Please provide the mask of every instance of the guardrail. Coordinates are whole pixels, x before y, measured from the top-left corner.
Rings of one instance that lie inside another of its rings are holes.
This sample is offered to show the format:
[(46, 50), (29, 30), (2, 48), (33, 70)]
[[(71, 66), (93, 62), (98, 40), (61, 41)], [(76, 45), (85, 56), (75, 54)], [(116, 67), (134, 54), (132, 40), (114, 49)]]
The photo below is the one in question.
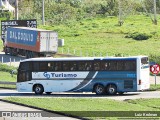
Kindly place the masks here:
[(16, 82), (10, 82), (0, 81), (0, 84), (11, 85), (16, 85)]

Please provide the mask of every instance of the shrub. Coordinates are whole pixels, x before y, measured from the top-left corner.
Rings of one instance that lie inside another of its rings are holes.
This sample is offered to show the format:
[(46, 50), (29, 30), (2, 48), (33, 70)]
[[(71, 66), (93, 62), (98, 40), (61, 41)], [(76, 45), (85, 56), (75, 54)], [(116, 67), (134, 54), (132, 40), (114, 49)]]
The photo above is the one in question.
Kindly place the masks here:
[(150, 62), (154, 62), (158, 64), (160, 64), (160, 56), (155, 55), (151, 54), (150, 56), (149, 54), (149, 60)]
[(18, 69), (16, 67), (10, 66), (10, 67), (7, 65), (0, 63), (0, 71), (7, 72), (11, 73), (12, 71)]
[(145, 33), (141, 33), (135, 32), (130, 34), (124, 37), (129, 38), (131, 38), (135, 40), (146, 40), (152, 37), (151, 35)]
[(115, 57), (121, 57), (125, 56), (121, 53), (117, 53), (116, 55), (115, 53)]
[(12, 13), (8, 11), (2, 11), (4, 12), (0, 12), (0, 18), (4, 18), (8, 20), (13, 19), (14, 18), (13, 13)]

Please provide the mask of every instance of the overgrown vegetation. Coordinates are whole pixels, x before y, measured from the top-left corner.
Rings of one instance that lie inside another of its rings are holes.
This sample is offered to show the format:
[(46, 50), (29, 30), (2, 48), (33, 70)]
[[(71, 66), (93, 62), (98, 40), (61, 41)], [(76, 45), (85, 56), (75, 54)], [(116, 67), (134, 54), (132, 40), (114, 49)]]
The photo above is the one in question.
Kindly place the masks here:
[[(78, 56), (113, 56), (118, 54), (122, 56), (128, 56), (145, 55), (149, 56), (150, 61), (152, 62), (156, 61), (158, 63), (160, 63), (156, 57), (160, 56), (160, 51), (159, 47), (160, 41), (159, 42), (160, 35), (160, 31), (159, 26), (156, 26), (152, 24), (149, 17), (144, 16), (140, 16), (136, 15), (138, 16), (130, 16), (126, 22), (123, 26), (117, 26), (117, 17), (96, 18), (92, 19), (87, 19), (79, 22), (73, 23), (69, 23), (66, 25), (60, 24), (62, 25), (46, 26), (39, 26), (40, 28), (53, 30), (58, 32), (59, 38), (63, 38), (65, 41), (65, 46), (63, 47), (59, 47), (58, 53), (66, 53), (75, 54)], [(145, 23), (141, 20), (143, 19), (146, 21)], [(132, 38), (139, 39), (137, 40), (133, 40)], [(125, 37), (129, 35), (129, 36), (133, 38)], [(142, 40), (145, 39), (147, 40)]]
[(135, 32), (130, 34), (124, 37), (129, 38), (133, 38), (135, 40), (146, 40), (152, 37), (153, 36), (146, 34), (148, 33), (141, 33)]
[(9, 66), (5, 64), (0, 63), (0, 71), (5, 72), (9, 72), (10, 73), (12, 71), (18, 69), (16, 67), (10, 66)]
[[(50, 25), (61, 24), (61, 23), (65, 24), (69, 22), (73, 22), (82, 20), (88, 18), (102, 17), (115, 16), (119, 15), (119, 9), (118, 11), (119, 5), (119, 1), (117, 0), (45, 0), (45, 16), (46, 24)], [(124, 20), (128, 15), (143, 14), (150, 16), (152, 16), (153, 10), (153, 2), (150, 2), (150, 0), (141, 1), (129, 0), (122, 0), (121, 3), (122, 15), (123, 13), (122, 19)], [(34, 18), (38, 20), (38, 23), (41, 23), (42, 13), (42, 1), (36, 0), (23, 0), (19, 1), (19, 15), (20, 19), (32, 19)], [(160, 0), (156, 0), (157, 4), (157, 13), (159, 13)]]
[(150, 89), (148, 90), (153, 91), (159, 90), (158, 91), (160, 90), (160, 84), (156, 84), (155, 86), (155, 84), (151, 84)]
[(6, 20), (15, 19), (13, 17), (13, 13), (12, 13), (8, 11), (0, 11), (0, 17), (1, 19), (0, 20)]
[(16, 72), (17, 68), (16, 67), (10, 66), (9, 66), (5, 64), (0, 63), (0, 74), (1, 78), (0, 76), (0, 81), (12, 82), (16, 82), (17, 76), (17, 70)]

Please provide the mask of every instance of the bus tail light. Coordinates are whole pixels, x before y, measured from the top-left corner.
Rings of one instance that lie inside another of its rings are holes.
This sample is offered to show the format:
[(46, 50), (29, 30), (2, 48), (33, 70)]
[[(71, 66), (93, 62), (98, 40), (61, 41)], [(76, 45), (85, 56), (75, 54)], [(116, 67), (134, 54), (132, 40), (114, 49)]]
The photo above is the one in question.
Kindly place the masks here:
[(141, 80), (139, 80), (139, 85), (141, 85)]

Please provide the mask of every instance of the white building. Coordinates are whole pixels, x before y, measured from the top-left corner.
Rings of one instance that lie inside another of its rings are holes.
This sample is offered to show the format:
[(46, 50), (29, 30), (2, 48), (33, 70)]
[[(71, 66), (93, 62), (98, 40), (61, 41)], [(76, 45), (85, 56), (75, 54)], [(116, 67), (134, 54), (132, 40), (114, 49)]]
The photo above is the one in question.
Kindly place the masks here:
[(0, 10), (7, 10), (11, 12), (15, 12), (15, 8), (11, 6), (8, 0), (0, 0)]

